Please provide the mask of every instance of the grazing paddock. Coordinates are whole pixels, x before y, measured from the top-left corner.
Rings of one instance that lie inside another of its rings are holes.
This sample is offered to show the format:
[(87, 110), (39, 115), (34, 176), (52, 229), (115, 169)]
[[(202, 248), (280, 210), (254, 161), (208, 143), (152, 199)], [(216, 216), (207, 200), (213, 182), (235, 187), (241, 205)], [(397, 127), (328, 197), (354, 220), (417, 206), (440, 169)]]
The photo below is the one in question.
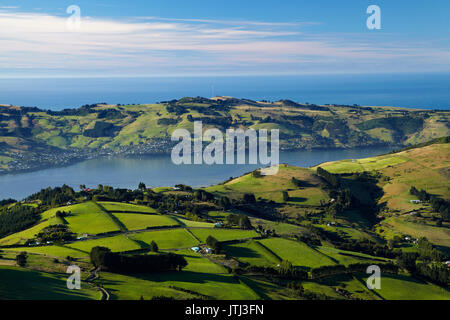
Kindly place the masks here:
[(149, 207), (138, 205), (126, 203), (114, 202), (99, 202), (100, 205), (108, 211), (113, 212), (127, 212), (134, 213), (134, 212), (154, 214), (157, 211), (154, 209)]
[(114, 252), (121, 252), (125, 251), (141, 249), (141, 247), (135, 242), (129, 239), (123, 235), (117, 235), (117, 236), (95, 239), (91, 240), (79, 241), (66, 245), (67, 247), (77, 249), (85, 252), (89, 254), (92, 248), (96, 246), (101, 246), (106, 247), (110, 249)]
[(148, 227), (160, 227), (175, 226), (180, 225), (171, 218), (166, 216), (156, 215), (139, 214), (131, 213), (112, 213), (117, 219), (123, 223), (128, 230), (136, 230), (145, 229)]
[(132, 239), (142, 243), (143, 247), (150, 245), (151, 241), (155, 241), (160, 249), (164, 250), (165, 249), (188, 248), (193, 246), (198, 245), (198, 241), (190, 234), (184, 229), (174, 229), (170, 230), (161, 230), (144, 232), (135, 234), (129, 237)]
[(215, 238), (219, 241), (225, 241), (245, 239), (259, 237), (260, 235), (256, 232), (252, 230), (228, 229), (224, 229), (216, 228), (214, 229), (189, 229), (202, 243), (205, 243), (208, 236), (212, 235), (211, 236)]
[(405, 234), (410, 235), (416, 238), (425, 237), (430, 241), (435, 244), (450, 247), (450, 230), (447, 228), (443, 228), (420, 223), (416, 223), (407, 221), (405, 217), (393, 217), (385, 220), (381, 223), (381, 227), (388, 233), (386, 235), (394, 236), (392, 235), (397, 234)]
[(288, 260), (295, 266), (302, 267), (307, 270), (318, 267), (328, 265), (332, 265), (336, 263), (325, 255), (309, 247), (304, 243), (286, 239), (280, 238), (269, 238), (260, 240), (258, 241), (282, 259), (284, 260)]
[(51, 256), (54, 257), (66, 258), (68, 256), (76, 258), (87, 256), (88, 254), (82, 252), (68, 247), (57, 246), (51, 245), (53, 246), (33, 247), (28, 247), (10, 248), (2, 249), (8, 251), (20, 252), (24, 251), (29, 253), (33, 253)]
[(234, 257), (243, 262), (258, 266), (269, 266), (274, 267), (278, 265), (281, 261), (279, 258), (268, 250), (257, 241), (250, 240), (245, 242), (236, 244), (228, 245), (224, 246), (224, 250), (228, 256)]
[[(386, 274), (381, 277), (381, 289), (374, 291), (385, 299), (392, 300), (450, 300), (450, 291), (430, 283), (422, 281), (406, 275), (396, 275)], [(361, 274), (357, 278), (365, 283), (367, 279), (366, 275)]]
[(185, 219), (181, 217), (177, 216), (173, 216), (174, 219), (178, 221), (181, 225), (189, 228), (190, 227), (210, 228), (212, 228), (214, 227), (214, 223), (204, 222), (196, 221)]
[(377, 260), (382, 260), (388, 263), (389, 259), (378, 257), (371, 256), (366, 254), (348, 251), (342, 250), (336, 248), (325, 246), (321, 246), (316, 248), (317, 250), (331, 258), (334, 261), (339, 264), (347, 265), (355, 263), (361, 263), (372, 262), (376, 263)]
[(34, 271), (23, 268), (7, 266), (0, 266), (0, 300), (8, 300), (12, 299), (17, 300), (98, 300), (101, 294), (94, 288), (86, 284), (82, 285), (81, 290), (69, 290), (66, 284), (67, 274), (51, 273)]
[(195, 298), (196, 296), (185, 292), (170, 288), (159, 283), (146, 280), (136, 277), (119, 274), (105, 272), (101, 272), (99, 282), (108, 291), (111, 300), (139, 300), (142, 296), (145, 300), (149, 300), (155, 297), (161, 296), (173, 298), (178, 300), (191, 299)]
[(91, 202), (85, 202), (85, 203), (74, 205), (70, 207), (71, 214), (65, 218), (69, 225), (70, 230), (75, 233), (80, 234), (86, 233), (91, 234), (96, 234), (114, 231), (119, 231), (118, 227), (106, 213), (99, 209), (95, 203)]
[[(279, 172), (275, 175), (270, 175), (258, 177), (254, 177), (252, 173), (234, 179), (222, 185), (217, 185), (205, 189), (208, 191), (220, 195), (225, 195), (234, 199), (241, 199), (245, 193), (253, 193), (255, 197), (274, 201), (278, 203), (283, 203), (282, 191), (288, 190), (290, 197), (289, 203), (293, 203), (305, 205), (316, 206), (320, 204), (320, 201), (329, 201), (328, 195), (321, 189), (322, 183), (318, 177), (314, 175), (312, 170), (303, 168), (284, 165), (279, 165)], [(301, 181), (304, 187), (296, 187), (291, 180), (294, 177)]]
[(386, 156), (381, 156), (361, 159), (345, 160), (324, 163), (319, 165), (319, 166), (328, 171), (332, 173), (353, 173), (357, 172), (370, 171), (382, 169), (388, 166), (396, 165), (407, 161), (408, 160), (398, 155), (384, 155)]

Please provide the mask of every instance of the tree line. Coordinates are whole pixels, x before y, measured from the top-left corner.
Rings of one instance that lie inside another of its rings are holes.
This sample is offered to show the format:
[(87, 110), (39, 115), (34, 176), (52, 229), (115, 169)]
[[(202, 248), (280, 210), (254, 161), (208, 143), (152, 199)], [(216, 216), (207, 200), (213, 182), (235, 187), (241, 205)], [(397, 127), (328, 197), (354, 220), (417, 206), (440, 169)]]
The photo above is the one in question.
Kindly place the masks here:
[(171, 253), (142, 255), (130, 255), (130, 256), (112, 252), (109, 248), (97, 246), (91, 249), (90, 256), (90, 260), (95, 267), (113, 272), (122, 273), (145, 273), (154, 272), (177, 271), (181, 271), (188, 264), (185, 258), (181, 255)]
[(423, 189), (419, 190), (415, 187), (413, 185), (410, 189), (410, 194), (416, 196), (420, 201), (425, 202), (429, 202), (432, 207), (434, 211), (439, 212), (443, 220), (448, 221), (450, 221), (450, 207), (449, 202), (445, 200), (434, 195), (432, 195), (427, 192)]

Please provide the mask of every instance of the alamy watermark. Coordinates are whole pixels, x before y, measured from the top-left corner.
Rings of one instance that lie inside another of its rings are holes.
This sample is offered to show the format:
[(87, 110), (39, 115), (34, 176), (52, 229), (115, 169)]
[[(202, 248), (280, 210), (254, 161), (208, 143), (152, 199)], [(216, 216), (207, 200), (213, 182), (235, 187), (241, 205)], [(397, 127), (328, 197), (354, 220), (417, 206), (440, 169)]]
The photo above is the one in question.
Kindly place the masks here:
[(67, 268), (66, 274), (67, 273), (71, 274), (66, 281), (67, 287), (70, 290), (75, 290), (73, 289), (80, 290), (81, 288), (81, 268), (76, 265), (72, 265)]
[(367, 14), (372, 14), (367, 18), (366, 25), (369, 30), (373, 30), (375, 29), (380, 30), (381, 28), (381, 10), (379, 6), (377, 5), (369, 5), (366, 11)]
[(367, 274), (371, 274), (372, 275), (368, 277), (366, 281), (367, 288), (371, 290), (377, 289), (377, 290), (381, 289), (381, 270), (379, 266), (375, 265), (370, 265), (369, 267), (368, 265), (366, 272)]
[[(177, 165), (184, 164), (206, 164), (210, 165), (215, 164), (258, 164), (269, 167), (261, 169), (261, 175), (274, 175), (278, 173), (279, 165), (279, 129), (274, 129), (270, 130), (270, 137), (267, 129), (254, 130), (250, 128), (244, 131), (243, 129), (227, 129), (225, 134), (220, 130), (216, 128), (212, 128), (208, 129), (203, 132), (203, 126), (201, 121), (195, 121), (193, 135), (187, 129), (176, 129), (172, 134), (171, 141), (180, 141), (172, 150), (171, 157), (173, 163)], [(208, 146), (204, 147), (204, 142), (209, 142)], [(248, 162), (247, 159), (247, 149), (248, 151)]]
[(67, 19), (66, 23), (67, 27), (70, 31), (76, 31), (80, 30), (81, 26), (81, 9), (79, 6), (75, 5), (71, 5), (66, 9), (66, 13), (72, 15)]

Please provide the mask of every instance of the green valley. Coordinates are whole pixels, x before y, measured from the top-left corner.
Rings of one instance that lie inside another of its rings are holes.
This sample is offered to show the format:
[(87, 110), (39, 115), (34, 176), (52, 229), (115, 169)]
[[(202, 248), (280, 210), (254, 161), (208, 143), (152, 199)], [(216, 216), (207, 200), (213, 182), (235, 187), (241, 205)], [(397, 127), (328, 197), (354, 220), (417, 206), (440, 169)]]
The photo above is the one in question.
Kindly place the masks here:
[[(450, 149), (448, 137), (393, 153), (365, 159), (334, 161), (308, 169), (281, 164), (277, 175), (264, 176), (255, 171), (208, 188), (147, 188), (142, 184), (135, 190), (117, 189), (112, 186), (100, 185), (95, 189), (74, 190), (67, 186), (45, 189), (20, 202), (6, 201), (0, 209), (0, 226), (8, 224), (8, 228), (0, 228), (0, 297), (10, 299), (161, 299), (248, 300), (267, 299), (284, 300), (299, 299), (378, 300), (449, 299), (450, 269), (446, 263), (450, 256), (450, 228), (448, 176)], [(66, 289), (66, 268), (74, 263), (82, 270), (82, 290)], [(368, 290), (366, 268), (375, 264), (381, 268), (381, 289)]]

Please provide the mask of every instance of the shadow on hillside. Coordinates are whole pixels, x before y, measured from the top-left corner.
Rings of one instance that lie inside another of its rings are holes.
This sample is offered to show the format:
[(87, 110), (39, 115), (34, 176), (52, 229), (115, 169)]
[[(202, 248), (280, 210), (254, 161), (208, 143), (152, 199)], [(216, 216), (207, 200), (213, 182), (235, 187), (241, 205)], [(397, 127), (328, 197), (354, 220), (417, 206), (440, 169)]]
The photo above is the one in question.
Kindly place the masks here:
[(31, 271), (27, 269), (9, 269), (2, 268), (0, 271), (1, 286), (0, 287), (0, 299), (35, 300), (71, 300), (90, 299), (82, 291), (76, 290), (68, 290), (64, 276), (55, 278), (46, 273), (42, 272)]
[(301, 197), (290, 197), (289, 200), (291, 202), (304, 202), (308, 200), (307, 198)]
[(201, 284), (211, 282), (236, 283), (236, 280), (232, 277), (228, 275), (195, 272), (191, 271), (183, 271), (179, 272), (156, 273), (152, 274), (137, 274), (131, 275), (139, 279), (156, 282), (164, 282), (168, 281), (173, 282), (186, 282), (197, 283)]
[(238, 258), (257, 258), (261, 256), (259, 253), (252, 249), (244, 247), (237, 248), (233, 248), (229, 246), (227, 246), (224, 248), (227, 254), (227, 256)]

